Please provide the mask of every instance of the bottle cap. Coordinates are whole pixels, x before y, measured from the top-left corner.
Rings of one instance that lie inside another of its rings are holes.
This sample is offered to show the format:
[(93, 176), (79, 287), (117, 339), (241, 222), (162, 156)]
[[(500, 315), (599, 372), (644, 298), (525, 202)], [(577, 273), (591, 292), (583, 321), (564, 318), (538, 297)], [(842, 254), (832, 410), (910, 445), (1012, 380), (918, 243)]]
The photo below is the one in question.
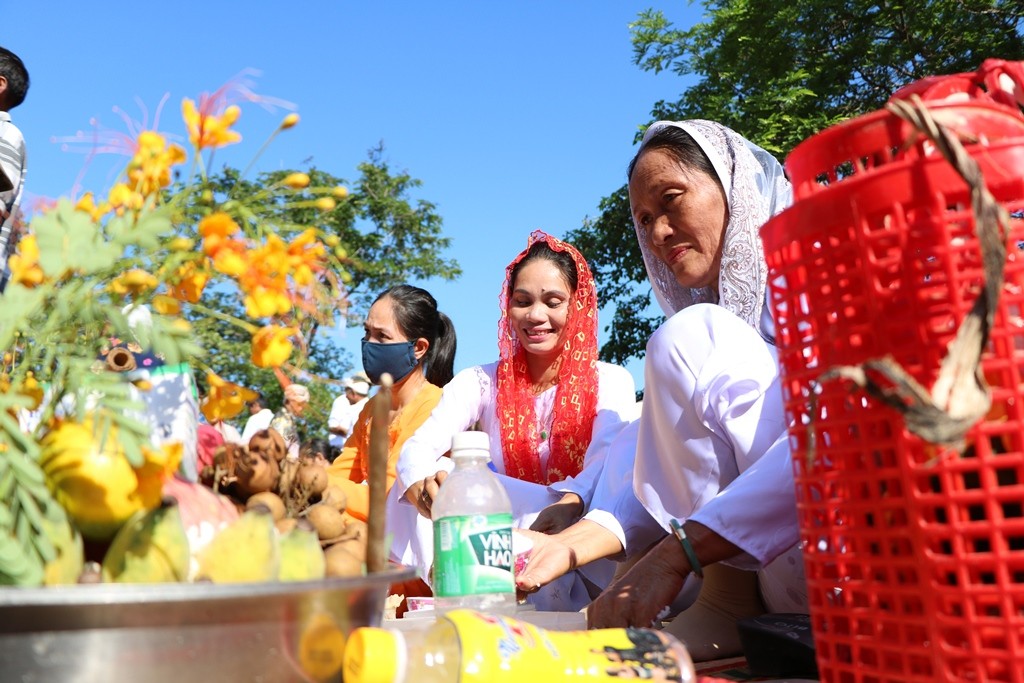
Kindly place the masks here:
[(406, 657), (404, 637), (400, 631), (371, 627), (363, 627), (354, 629), (345, 646), (343, 662), (343, 678), (346, 683), (399, 683), (405, 679)]
[(490, 446), (489, 436), (486, 432), (480, 431), (466, 431), (454, 434), (452, 440), (452, 456), (455, 457), (459, 451), (480, 451), (489, 452)]

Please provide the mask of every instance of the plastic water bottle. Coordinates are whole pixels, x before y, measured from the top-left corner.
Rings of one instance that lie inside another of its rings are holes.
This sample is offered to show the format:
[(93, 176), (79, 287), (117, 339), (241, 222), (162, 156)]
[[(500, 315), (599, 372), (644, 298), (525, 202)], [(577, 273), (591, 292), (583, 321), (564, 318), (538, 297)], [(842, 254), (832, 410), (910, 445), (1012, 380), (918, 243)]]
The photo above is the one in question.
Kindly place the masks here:
[(509, 616), (485, 614), (470, 610), (456, 610), (446, 614), (429, 627), (413, 630), (394, 630), (371, 627), (356, 628), (347, 640), (343, 656), (343, 678), (346, 683), (516, 683), (523, 681), (542, 681), (552, 683), (608, 683), (628, 678), (694, 683), (697, 678), (689, 653), (680, 642), (666, 632), (640, 628), (603, 629), (569, 632), (548, 630)]
[(451, 453), (455, 468), (441, 486), (432, 506), (434, 537), (434, 560), (433, 577), (434, 607), (438, 614), (456, 608), (469, 608), (492, 613), (514, 614), (517, 605), (513, 571), (512, 523), (511, 502), (498, 477), (490, 468), (489, 437), (484, 431), (459, 432), (453, 436)]

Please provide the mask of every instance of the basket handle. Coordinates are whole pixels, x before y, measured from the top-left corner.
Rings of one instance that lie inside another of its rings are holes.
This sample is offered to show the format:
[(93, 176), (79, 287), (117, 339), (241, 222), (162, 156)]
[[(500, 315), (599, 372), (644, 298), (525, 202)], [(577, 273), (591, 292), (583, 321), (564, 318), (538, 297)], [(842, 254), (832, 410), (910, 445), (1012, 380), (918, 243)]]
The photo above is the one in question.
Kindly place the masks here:
[[(860, 365), (834, 367), (822, 374), (819, 380), (846, 379), (902, 414), (908, 430), (927, 442), (960, 446), (967, 431), (990, 410), (991, 397), (980, 367), (980, 358), (985, 347), (1004, 280), (1006, 253), (1006, 237), (1009, 231), (1009, 216), (987, 189), (980, 167), (950, 130), (936, 121), (920, 98), (913, 94), (909, 99), (889, 101), (885, 109), (909, 123), (934, 142), (937, 148), (968, 184), (983, 258), (984, 288), (960, 326), (942, 363), (939, 375), (930, 393), (890, 356), (870, 360)], [(884, 377), (885, 383), (877, 381), (872, 375)]]

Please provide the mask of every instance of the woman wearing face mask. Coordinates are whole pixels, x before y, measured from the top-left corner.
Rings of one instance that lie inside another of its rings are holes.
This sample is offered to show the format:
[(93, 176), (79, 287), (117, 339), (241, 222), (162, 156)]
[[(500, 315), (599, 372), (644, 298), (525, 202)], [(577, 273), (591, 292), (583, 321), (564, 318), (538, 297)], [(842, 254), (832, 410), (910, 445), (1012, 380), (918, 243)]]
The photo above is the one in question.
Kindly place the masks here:
[[(590, 501), (610, 440), (637, 413), (633, 378), (624, 368), (597, 361), (597, 300), (594, 281), (584, 258), (573, 246), (537, 230), (531, 235), (526, 249), (509, 264), (501, 294), (498, 362), (462, 370), (444, 389), (442, 399), (430, 417), (403, 446), (398, 465), (399, 482), (389, 499), (389, 526), (394, 538), (393, 560), (417, 566), (425, 576), (433, 559), (430, 505), (453, 465), (445, 456), (455, 433), (476, 427), (489, 434), (492, 463), (512, 501), (515, 525), (551, 534), (567, 527), (581, 517)], [(594, 566), (586, 577), (576, 577), (532, 599), (539, 609), (578, 609), (589, 601), (587, 581), (599, 588), (610, 579), (611, 564), (604, 568)], [(401, 525), (411, 519), (400, 511), (409, 503), (419, 511), (420, 518), (411, 517), (417, 531)]]
[[(455, 331), (450, 319), (438, 309), (434, 297), (424, 289), (409, 285), (397, 285), (380, 294), (371, 306), (364, 325), (365, 334), (362, 344), (363, 368), (372, 383), (378, 384), (384, 372), (393, 378), (388, 430), (389, 450), (386, 485), (389, 490), (396, 477), (395, 465), (402, 445), (427, 418), (441, 396), (441, 387), (452, 378), (456, 341)], [(341, 487), (347, 495), (347, 513), (365, 521), (369, 510), (368, 473), (370, 430), (375, 403), (381, 396), (376, 394), (364, 406), (343, 449), (328, 469), (330, 482)]]

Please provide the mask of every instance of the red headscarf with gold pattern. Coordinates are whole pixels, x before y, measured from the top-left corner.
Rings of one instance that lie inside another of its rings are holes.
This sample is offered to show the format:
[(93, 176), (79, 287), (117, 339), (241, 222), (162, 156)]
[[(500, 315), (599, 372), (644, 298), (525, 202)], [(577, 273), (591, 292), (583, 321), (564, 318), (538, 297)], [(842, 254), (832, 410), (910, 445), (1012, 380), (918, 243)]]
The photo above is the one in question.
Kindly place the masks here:
[[(585, 259), (573, 246), (541, 231), (534, 231), (529, 238), (527, 247), (507, 266), (505, 282), (501, 294), (501, 316), (499, 324), (499, 344), (500, 358), (497, 368), (497, 411), (500, 427), (506, 474), (522, 480), (548, 484), (576, 475), (582, 469), (585, 452), (590, 444), (597, 403), (598, 384), (597, 361), (597, 303), (595, 282)], [(541, 471), (538, 448), (541, 437), (535, 412), (535, 395), (526, 360), (526, 353), (510, 323), (508, 314), (513, 272), (537, 242), (544, 242), (552, 251), (569, 253), (576, 266), (578, 284), (570, 297), (568, 314), (561, 338), (562, 347), (558, 361), (557, 387), (554, 403), (546, 474)]]

